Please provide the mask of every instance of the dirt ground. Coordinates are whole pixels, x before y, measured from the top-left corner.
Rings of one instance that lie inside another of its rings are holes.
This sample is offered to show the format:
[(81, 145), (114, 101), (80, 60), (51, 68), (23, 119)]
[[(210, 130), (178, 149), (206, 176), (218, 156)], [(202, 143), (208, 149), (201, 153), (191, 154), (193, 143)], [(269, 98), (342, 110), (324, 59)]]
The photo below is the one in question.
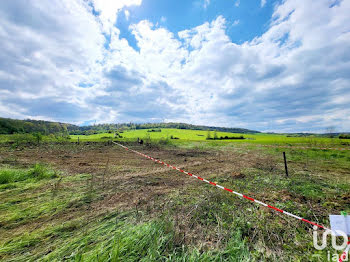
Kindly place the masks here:
[[(146, 202), (175, 190), (179, 190), (190, 184), (203, 186), (200, 182), (177, 171), (171, 169), (117, 146), (117, 145), (98, 144), (70, 145), (47, 145), (10, 151), (4, 150), (0, 151), (0, 163), (26, 167), (38, 162), (48, 164), (58, 170), (63, 171), (63, 175), (92, 174), (92, 183), (104, 187), (105, 197), (101, 201), (94, 203), (94, 209), (102, 210), (113, 209), (117, 207), (134, 205), (140, 202)], [(244, 176), (241, 171), (250, 167), (266, 167), (271, 170), (276, 168), (276, 164), (271, 161), (271, 157), (247, 152), (242, 153), (236, 150), (208, 150), (169, 148), (163, 149), (132, 144), (131, 148), (144, 153), (187, 171), (208, 179), (219, 176), (230, 178)]]
[[(277, 212), (256, 205), (229, 194), (171, 168), (167, 167), (113, 144), (92, 142), (77, 144), (44, 144), (40, 146), (31, 146), (16, 148), (4, 147), (0, 148), (0, 165), (16, 168), (30, 168), (36, 163), (46, 164), (58, 172), (59, 176), (46, 182), (36, 189), (26, 192), (26, 187), (17, 193), (21, 199), (38, 199), (44, 204), (52, 199), (54, 188), (58, 187), (56, 198), (65, 197), (64, 208), (56, 210), (49, 209), (49, 214), (44, 213), (23, 222), (21, 220), (0, 224), (0, 240), (18, 238), (27, 233), (42, 231), (55, 225), (60, 225), (70, 221), (82, 220), (83, 225), (95, 222), (106, 217), (113, 213), (131, 213), (133, 218), (140, 222), (157, 218), (168, 212), (173, 212), (166, 218), (174, 221), (175, 232), (181, 237), (179, 244), (189, 244), (210, 249), (223, 244), (223, 234), (218, 226), (223, 221), (230, 221), (241, 215), (240, 220), (248, 220), (242, 226), (247, 237), (252, 241), (268, 241), (268, 248), (279, 254), (283, 247), (275, 243), (282, 243), (279, 238), (283, 236), (286, 240), (295, 238), (299, 231), (295, 231), (296, 226), (301, 230), (311, 230), (309, 226), (287, 218)], [(313, 173), (306, 170), (313, 168), (303, 163), (293, 163), (290, 167), (291, 178), (285, 178), (283, 161), (278, 154), (269, 154), (264, 150), (238, 147), (191, 149), (167, 146), (163, 147), (129, 144), (128, 147), (192, 173), (272, 205), (280, 203), (289, 203), (286, 210), (301, 210), (303, 218), (317, 221), (326, 219), (325, 215), (346, 207), (349, 200), (349, 195), (339, 190), (337, 185), (333, 184), (319, 176), (320, 172)], [(39, 199), (46, 192), (47, 199)], [(210, 224), (213, 215), (216, 223)], [(254, 224), (252, 228), (245, 226), (249, 223)], [(44, 245), (37, 248), (46, 250)], [(288, 228), (289, 235), (283, 232)], [(225, 217), (226, 212), (230, 217)]]

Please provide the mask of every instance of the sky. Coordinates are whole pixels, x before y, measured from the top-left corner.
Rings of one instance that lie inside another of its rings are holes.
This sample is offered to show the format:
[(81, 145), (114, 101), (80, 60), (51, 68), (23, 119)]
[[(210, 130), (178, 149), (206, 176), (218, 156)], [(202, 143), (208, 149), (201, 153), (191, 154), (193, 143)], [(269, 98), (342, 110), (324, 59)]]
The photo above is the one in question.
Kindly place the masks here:
[(323, 132), (330, 127), (339, 132), (350, 131), (350, 0), (171, 0), (12, 0), (0, 2), (0, 116), (19, 119), (38, 119), (65, 122), (81, 125), (96, 123), (151, 122), (182, 122), (202, 125), (247, 128), (262, 131), (285, 132)]

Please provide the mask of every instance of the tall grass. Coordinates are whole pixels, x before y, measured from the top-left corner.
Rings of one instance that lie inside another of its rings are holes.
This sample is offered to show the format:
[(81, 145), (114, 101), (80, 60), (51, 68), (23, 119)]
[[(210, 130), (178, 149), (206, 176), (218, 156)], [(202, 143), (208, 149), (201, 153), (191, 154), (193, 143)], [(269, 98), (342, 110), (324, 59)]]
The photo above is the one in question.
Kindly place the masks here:
[(75, 261), (160, 261), (247, 261), (250, 257), (249, 250), (239, 231), (233, 231), (232, 236), (227, 243), (225, 249), (216, 249), (204, 251), (194, 247), (182, 245), (179, 241), (174, 228), (174, 224), (170, 221), (165, 219), (158, 219), (138, 224), (122, 222), (116, 225), (114, 220), (118, 218), (113, 217), (111, 220), (105, 220), (97, 225), (94, 230), (90, 231), (87, 235), (69, 240), (71, 242), (58, 248), (44, 259), (46, 261), (53, 259), (60, 259), (64, 257), (68, 257)]
[(1, 169), (0, 172), (0, 184), (5, 184), (22, 181), (30, 179), (42, 180), (43, 179), (52, 178), (57, 177), (57, 176), (56, 172), (52, 170), (48, 167), (45, 165), (37, 163), (33, 167), (28, 170), (18, 169)]

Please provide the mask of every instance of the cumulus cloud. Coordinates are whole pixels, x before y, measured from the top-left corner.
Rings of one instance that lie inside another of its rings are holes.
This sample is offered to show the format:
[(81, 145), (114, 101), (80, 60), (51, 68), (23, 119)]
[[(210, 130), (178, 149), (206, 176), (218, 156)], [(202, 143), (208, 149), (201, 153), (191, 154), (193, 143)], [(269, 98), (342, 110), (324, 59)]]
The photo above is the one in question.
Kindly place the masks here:
[(131, 13), (127, 10), (125, 10), (124, 13), (126, 20), (129, 20), (130, 14)]
[[(347, 22), (350, 11), (350, 1), (335, 2), (324, 0), (286, 0), (275, 7), (269, 27), (264, 34), (242, 44), (233, 43), (226, 33), (226, 25), (230, 23), (222, 16), (198, 26), (175, 33), (145, 20), (129, 26), (129, 30), (135, 37), (137, 50), (130, 46), (127, 40), (121, 37), (119, 29), (115, 27), (116, 17), (129, 5), (140, 5), (141, 1), (67, 1), (51, 1), (49, 5), (41, 1), (32, 1), (27, 8), (20, 8), (21, 1), (4, 1), (0, 3), (0, 34), (1, 38), (0, 47), (3, 51), (0, 55), (0, 111), (3, 116), (24, 118), (31, 117), (80, 123), (95, 118), (100, 122), (146, 121), (179, 121), (201, 124), (236, 126), (268, 131), (323, 131), (326, 126), (336, 126), (338, 130), (350, 130), (350, 55), (348, 51), (350, 44), (350, 26)], [(108, 49), (104, 48), (108, 38)]]
[[(64, 101), (74, 107), (79, 107), (83, 102), (80, 97), (84, 97), (85, 90), (79, 87), (80, 83), (84, 81), (90, 82), (99, 77), (100, 63), (103, 58), (103, 48), (104, 39), (89, 6), (83, 2), (65, 1), (52, 1), (48, 2), (32, 1), (23, 9), (23, 1), (0, 1), (0, 35), (2, 40), (0, 44), (0, 90), (2, 94), (0, 102), (2, 107), (10, 107), (11, 111), (2, 112), (3, 115), (9, 117), (13, 116), (23, 118), (36, 116), (39, 111), (33, 111), (28, 107), (30, 103), (36, 104), (39, 99), (43, 99), (57, 105), (56, 111), (62, 110), (59, 101)], [(55, 117), (50, 113), (43, 110), (39, 115), (44, 116), (50, 114), (49, 119), (66, 120), (65, 116)], [(49, 109), (54, 111), (54, 106)]]
[(97, 12), (99, 12), (98, 16), (99, 16), (100, 21), (102, 22), (103, 28), (105, 32), (110, 33), (113, 28), (114, 24), (116, 21), (118, 13), (125, 7), (132, 6), (140, 6), (142, 2), (142, 0), (91, 0), (94, 7)]
[(264, 7), (267, 1), (268, 0), (261, 0), (261, 7)]

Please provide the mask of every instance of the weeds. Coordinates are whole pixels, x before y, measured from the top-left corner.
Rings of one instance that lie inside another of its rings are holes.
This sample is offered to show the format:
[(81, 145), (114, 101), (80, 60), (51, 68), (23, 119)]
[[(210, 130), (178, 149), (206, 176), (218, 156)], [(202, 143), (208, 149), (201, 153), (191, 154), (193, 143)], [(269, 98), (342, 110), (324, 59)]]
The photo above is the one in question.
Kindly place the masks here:
[(34, 179), (39, 180), (53, 178), (57, 177), (56, 171), (50, 170), (46, 165), (36, 163), (32, 168), (27, 171), (28, 170), (16, 169), (1, 169), (0, 172), (0, 184), (5, 184), (22, 181), (29, 179)]
[[(89, 166), (83, 166), (84, 174), (75, 173), (77, 165), (60, 175), (47, 165), (36, 164), (26, 169), (0, 168), (0, 261), (61, 261), (65, 260), (84, 261), (289, 261), (318, 261), (324, 259), (324, 253), (315, 253), (309, 227), (297, 220), (291, 220), (270, 210), (203, 183), (192, 182), (174, 174), (168, 170), (155, 167), (154, 163), (140, 160), (129, 153), (122, 153), (98, 150), (92, 146), (92, 162), (101, 164), (95, 171)], [(322, 177), (310, 170), (299, 170), (297, 166), (303, 159), (297, 151), (288, 155), (292, 172), (288, 179), (280, 174), (283, 170), (281, 152), (274, 149), (263, 151), (248, 151), (255, 156), (245, 157), (247, 151), (236, 152), (234, 148), (223, 148), (229, 152), (217, 151), (211, 146), (209, 151), (207, 145), (193, 143), (190, 151), (175, 149), (158, 151), (152, 148), (154, 154), (164, 160), (184, 166), (187, 170), (245, 194), (307, 219), (327, 225), (327, 214), (348, 209), (350, 187), (346, 179), (336, 179), (332, 176)], [(348, 166), (345, 161), (348, 153), (309, 151), (311, 159), (324, 159), (326, 167), (332, 165), (332, 161), (341, 161), (345, 170)], [(71, 152), (64, 164), (81, 156), (75, 154), (82, 148), (75, 145), (52, 146), (51, 150)], [(211, 173), (208, 167), (213, 168), (215, 174)], [(211, 161), (220, 157), (220, 161)]]
[(1, 170), (0, 173), (0, 184), (5, 184), (10, 183), (13, 179), (13, 173), (9, 170)]

